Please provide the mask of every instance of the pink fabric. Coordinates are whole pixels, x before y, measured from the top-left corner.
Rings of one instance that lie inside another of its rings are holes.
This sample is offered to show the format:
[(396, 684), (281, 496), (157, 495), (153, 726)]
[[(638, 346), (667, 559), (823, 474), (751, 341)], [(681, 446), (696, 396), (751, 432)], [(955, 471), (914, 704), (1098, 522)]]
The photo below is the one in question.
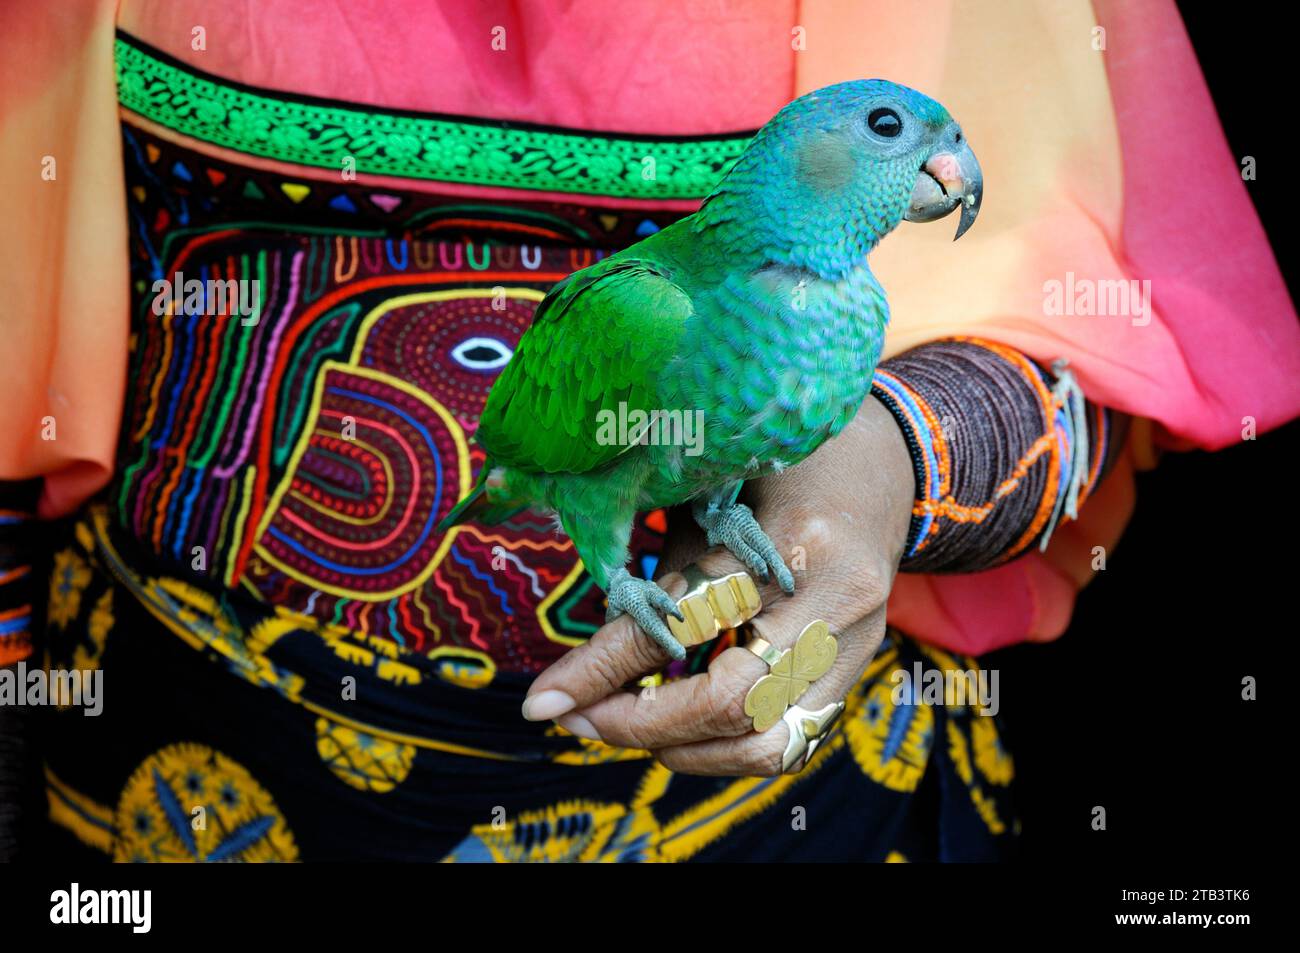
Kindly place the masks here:
[[(118, 24), (123, 30), (197, 69), (252, 86), (382, 107), (638, 134), (708, 135), (758, 128), (792, 97), (795, 64), (788, 40), (796, 9), (795, 0), (757, 0), (742, 5), (678, 4), (543, 2), (472, 3), (388, 2), (381, 17), (350, 3), (295, 0), (215, 5), (209, 0), (122, 0)], [(458, 195), (485, 201), (515, 201), (519, 190), (359, 174), (359, 184)], [(337, 172), (246, 155), (206, 144), (202, 149), (231, 161), (301, 179), (333, 180)], [(646, 201), (590, 195), (588, 204), (611, 208), (644, 207)], [(694, 211), (697, 200), (662, 200), (653, 204), (666, 210)], [(160, 137), (195, 145), (166, 129), (141, 122)], [(533, 200), (572, 200), (571, 194), (531, 193)], [(688, 29), (709, 37), (708, 44), (681, 41)], [(195, 50), (195, 27), (202, 25), (204, 50)], [(506, 48), (492, 48), (499, 35)]]
[[(346, 0), (229, 0), (122, 0), (118, 26), (193, 67), (254, 86), (389, 107), (592, 129), (653, 134), (707, 134), (759, 127), (791, 97), (794, 68), (789, 32), (795, 18), (794, 0), (747, 0), (743, 3), (550, 0), (509, 2), (402, 0), (363, 5)], [(195, 26), (206, 29), (206, 50), (192, 49)], [(504, 29), (505, 50), (492, 48), (496, 27)]]
[(1189, 41), (1173, 3), (1097, 0), (1098, 22), (1107, 28), (1110, 41), (1105, 58), (1120, 136), (1124, 164), (1124, 213), (1121, 251), (1135, 276), (1150, 279), (1155, 310), (1164, 317), (1175, 338), (1164, 365), (1148, 369), (1152, 383), (1137, 400), (1108, 392), (1103, 379), (1089, 396), (1158, 420), (1188, 442), (1211, 450), (1241, 439), (1242, 416), (1255, 416), (1261, 431), (1285, 422), (1300, 413), (1300, 323), (1240, 174), (1239, 158), (1231, 153)]

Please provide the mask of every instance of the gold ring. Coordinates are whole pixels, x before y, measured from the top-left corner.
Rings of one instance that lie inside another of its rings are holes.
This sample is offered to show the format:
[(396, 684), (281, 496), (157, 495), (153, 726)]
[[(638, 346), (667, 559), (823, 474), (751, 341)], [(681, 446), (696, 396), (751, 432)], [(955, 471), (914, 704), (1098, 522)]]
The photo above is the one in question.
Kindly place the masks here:
[(763, 661), (771, 668), (780, 660), (783, 653), (765, 639), (755, 635), (744, 647)]
[(769, 665), (769, 673), (758, 679), (746, 695), (743, 711), (753, 719), (753, 727), (756, 732), (763, 732), (775, 725), (789, 708), (802, 696), (809, 686), (832, 667), (838, 652), (838, 644), (825, 621), (815, 620), (805, 627), (791, 648), (779, 652), (763, 639), (752, 640), (746, 647)]
[(680, 621), (670, 615), (666, 620), (671, 633), (683, 646), (690, 647), (714, 639), (724, 630), (736, 627), (753, 618), (762, 609), (762, 601), (755, 583), (747, 572), (740, 571), (719, 577), (709, 577), (693, 563), (680, 570), (688, 585), (688, 591), (676, 601), (684, 619)]
[(846, 707), (844, 701), (838, 701), (815, 711), (810, 711), (792, 704), (780, 719), (786, 723), (790, 733), (782, 759), (782, 772), (788, 774), (798, 773), (808, 764), (818, 747), (831, 733), (836, 723)]

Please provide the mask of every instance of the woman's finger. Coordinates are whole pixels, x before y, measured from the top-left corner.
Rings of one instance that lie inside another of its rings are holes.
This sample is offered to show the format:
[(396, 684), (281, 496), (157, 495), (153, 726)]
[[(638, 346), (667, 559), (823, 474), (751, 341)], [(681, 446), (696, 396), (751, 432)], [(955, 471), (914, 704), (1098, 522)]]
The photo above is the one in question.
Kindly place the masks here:
[(716, 737), (735, 736), (749, 730), (751, 720), (743, 711), (744, 691), (761, 676), (766, 666), (746, 650), (731, 648), (715, 659), (707, 672), (638, 693), (621, 692), (610, 695), (585, 708), (559, 719), (561, 725), (576, 734), (616, 746), (647, 749)]
[[(627, 683), (663, 668), (669, 659), (659, 646), (646, 636), (629, 616), (624, 615), (601, 627), (587, 642), (573, 648), (539, 675), (529, 688), (523, 706), (523, 714), (526, 719), (536, 721), (555, 719), (578, 708), (583, 708), (622, 689)], [(677, 597), (685, 592), (686, 583), (683, 577), (674, 573), (659, 580), (660, 584), (670, 595)]]

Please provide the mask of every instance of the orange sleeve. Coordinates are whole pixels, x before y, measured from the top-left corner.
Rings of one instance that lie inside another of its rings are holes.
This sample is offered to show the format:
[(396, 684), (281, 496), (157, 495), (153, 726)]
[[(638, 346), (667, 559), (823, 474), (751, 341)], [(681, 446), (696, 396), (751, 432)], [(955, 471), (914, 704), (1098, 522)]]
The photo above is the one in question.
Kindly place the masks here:
[(0, 37), (0, 171), (6, 184), (0, 200), (0, 336), (4, 341), (0, 388), (0, 481), (44, 480), (38, 511), (45, 517), (67, 512), (108, 481), (117, 438), (127, 363), (129, 305), (127, 227), (113, 59), (114, 3), (109, 0), (77, 0), (55, 4), (14, 4), (7, 7)]

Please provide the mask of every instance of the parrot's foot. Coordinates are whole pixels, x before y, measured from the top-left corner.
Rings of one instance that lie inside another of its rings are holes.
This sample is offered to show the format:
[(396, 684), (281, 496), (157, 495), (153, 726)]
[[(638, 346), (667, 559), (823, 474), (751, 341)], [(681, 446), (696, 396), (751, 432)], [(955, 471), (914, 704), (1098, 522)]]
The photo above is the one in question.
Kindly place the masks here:
[(693, 514), (697, 522), (706, 533), (709, 545), (723, 545), (752, 572), (766, 584), (774, 573), (778, 583), (786, 595), (794, 592), (794, 579), (774, 544), (760, 526), (749, 507), (739, 504), (722, 507), (713, 502), (701, 501), (694, 506)]
[(656, 610), (672, 615), (679, 620), (683, 620), (683, 616), (674, 599), (658, 585), (651, 581), (633, 577), (626, 568), (620, 568), (611, 574), (608, 595), (607, 622), (626, 612), (674, 661), (685, 658), (685, 648), (673, 635)]

